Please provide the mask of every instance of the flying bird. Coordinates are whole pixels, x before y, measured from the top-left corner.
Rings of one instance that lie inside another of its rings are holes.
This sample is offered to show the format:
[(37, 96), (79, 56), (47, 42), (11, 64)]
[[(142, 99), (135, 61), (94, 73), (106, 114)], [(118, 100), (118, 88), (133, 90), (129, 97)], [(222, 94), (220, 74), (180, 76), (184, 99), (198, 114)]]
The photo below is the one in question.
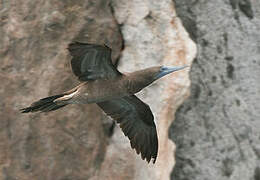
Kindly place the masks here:
[(111, 57), (111, 49), (105, 45), (100, 45), (77, 42), (73, 42), (68, 45), (68, 49), (72, 57), (71, 62), (72, 71), (78, 78), (81, 83), (76, 87), (71, 90), (58, 95), (47, 97), (33, 103), (28, 107), (20, 109), (22, 113), (37, 112), (47, 112), (59, 109), (69, 104), (83, 104), (96, 103), (104, 112), (118, 123), (124, 134), (124, 135), (128, 137), (132, 148), (136, 150), (137, 154), (141, 154), (141, 158), (149, 163), (151, 159), (154, 164), (156, 160), (158, 151), (158, 139), (154, 117), (149, 106), (133, 94), (138, 92), (156, 80), (170, 73), (183, 69), (188, 66), (176, 67), (170, 67), (158, 66), (145, 69), (126, 74), (119, 72), (112, 62)]

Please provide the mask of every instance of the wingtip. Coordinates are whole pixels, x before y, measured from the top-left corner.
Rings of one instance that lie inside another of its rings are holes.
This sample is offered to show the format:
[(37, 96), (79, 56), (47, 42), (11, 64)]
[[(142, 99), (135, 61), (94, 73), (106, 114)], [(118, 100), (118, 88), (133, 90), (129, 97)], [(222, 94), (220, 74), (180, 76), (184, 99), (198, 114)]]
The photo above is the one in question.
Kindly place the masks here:
[(77, 41), (73, 41), (69, 43), (67, 49), (74, 45), (84, 45), (89, 43), (85, 43)]
[[(153, 162), (151, 163), (155, 164), (157, 157), (146, 157), (143, 159), (142, 157), (143, 161), (145, 159), (149, 165), (150, 162)], [(151, 161), (151, 160), (152, 160), (153, 161)]]
[(30, 108), (23, 108), (19, 109), (20, 113), (27, 113), (31, 112)]
[(152, 159), (153, 164), (155, 164), (157, 157), (155, 157), (153, 158)]
[(72, 47), (73, 46), (87, 45), (90, 46), (98, 46), (102, 47), (103, 45), (103, 47), (108, 49), (111, 50), (111, 46), (110, 48), (106, 43), (100, 44), (88, 43), (76, 41), (73, 41), (69, 43), (67, 48), (69, 51)]
[(69, 43), (67, 48), (68, 50), (71, 46), (81, 44), (83, 43), (77, 41), (73, 41)]

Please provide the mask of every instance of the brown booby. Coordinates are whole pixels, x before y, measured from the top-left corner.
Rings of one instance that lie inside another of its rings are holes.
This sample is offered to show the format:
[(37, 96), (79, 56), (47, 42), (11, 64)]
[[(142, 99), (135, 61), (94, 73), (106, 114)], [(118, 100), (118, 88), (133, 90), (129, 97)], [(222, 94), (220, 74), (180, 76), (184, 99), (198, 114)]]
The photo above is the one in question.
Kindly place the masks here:
[(118, 123), (119, 123), (123, 132), (129, 139), (132, 148), (136, 150), (137, 154), (141, 153), (142, 159), (146, 159), (148, 164), (152, 158), (154, 164), (156, 160), (158, 151), (158, 140), (156, 128), (154, 121), (154, 117), (149, 106), (139, 99), (134, 94), (138, 92), (156, 80), (170, 73), (183, 69), (188, 66), (176, 67), (170, 67), (158, 66), (145, 69), (126, 74), (120, 73), (112, 63), (111, 56), (111, 49), (104, 45), (99, 45), (77, 42), (69, 44), (68, 49), (72, 57), (71, 64), (73, 72), (82, 83), (71, 90), (58, 95), (47, 97), (33, 103), (28, 107), (21, 109), (21, 113), (36, 112), (47, 112), (56, 110), (69, 104), (83, 104), (96, 103), (104, 112)]

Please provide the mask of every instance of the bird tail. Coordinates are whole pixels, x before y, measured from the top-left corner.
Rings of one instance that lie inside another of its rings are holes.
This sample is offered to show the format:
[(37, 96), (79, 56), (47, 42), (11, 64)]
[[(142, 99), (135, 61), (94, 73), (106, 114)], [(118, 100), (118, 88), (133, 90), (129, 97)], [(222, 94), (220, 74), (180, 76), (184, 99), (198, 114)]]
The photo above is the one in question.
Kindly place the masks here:
[(64, 94), (59, 94), (61, 95), (57, 95), (44, 98), (31, 104), (31, 106), (24, 108), (20, 109), (21, 113), (37, 112), (38, 111), (43, 112), (47, 112), (56, 110), (63, 107), (67, 105), (68, 103), (64, 101), (54, 101), (57, 99), (64, 96)]

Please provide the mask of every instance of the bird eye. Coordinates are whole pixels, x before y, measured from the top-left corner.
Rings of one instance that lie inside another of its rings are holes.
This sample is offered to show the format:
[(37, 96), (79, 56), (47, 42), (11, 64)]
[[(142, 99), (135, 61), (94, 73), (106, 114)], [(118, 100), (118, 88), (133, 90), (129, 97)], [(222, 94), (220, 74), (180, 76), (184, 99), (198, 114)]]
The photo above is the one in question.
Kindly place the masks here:
[(167, 70), (167, 67), (162, 66), (160, 69), (160, 71), (164, 71)]

